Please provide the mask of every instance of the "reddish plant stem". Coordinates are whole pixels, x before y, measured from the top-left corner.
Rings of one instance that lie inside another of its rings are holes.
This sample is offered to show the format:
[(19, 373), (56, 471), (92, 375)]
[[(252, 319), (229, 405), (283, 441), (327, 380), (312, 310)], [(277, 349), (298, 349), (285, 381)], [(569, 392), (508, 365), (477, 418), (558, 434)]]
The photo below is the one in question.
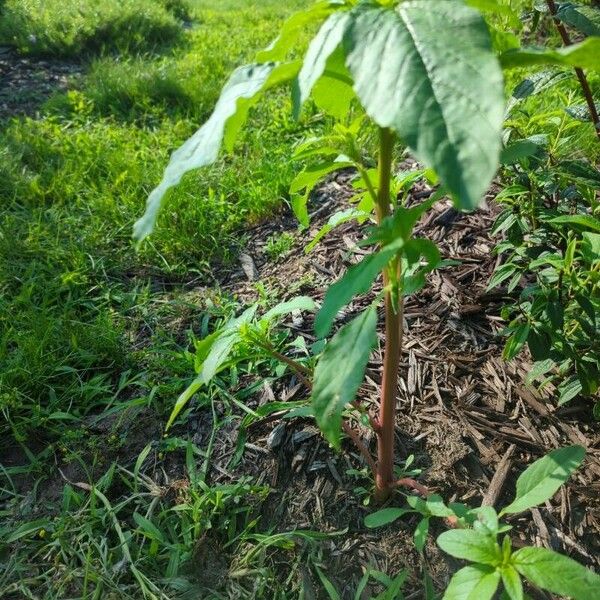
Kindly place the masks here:
[[(600, 140), (600, 117), (597, 110), (589, 83), (584, 72), (581, 68), (575, 67), (575, 72), (578, 79), (589, 110), (591, 119), (598, 137)], [(554, 0), (545, 0), (553, 19), (557, 30), (565, 46), (570, 46), (572, 43), (568, 32), (563, 24), (557, 16), (557, 8)]]
[(421, 495), (425, 497), (429, 495), (429, 491), (428, 488), (419, 483), (415, 480), (407, 477), (396, 480), (393, 485), (394, 488), (399, 487), (407, 487), (416, 491)]
[[(396, 396), (402, 337), (403, 305), (401, 295), (398, 300), (398, 306), (394, 306), (391, 292), (388, 288), (385, 292), (385, 343), (379, 417), (379, 428), (377, 432), (378, 452), (375, 492), (375, 501), (379, 503), (385, 502), (391, 494), (394, 483), (394, 441)], [(377, 219), (379, 223), (390, 214), (390, 185), (392, 164), (393, 134), (389, 129), (380, 128), (379, 184), (376, 209)], [(399, 277), (399, 262), (396, 258), (388, 268)], [(384, 286), (388, 286), (390, 282), (388, 269), (383, 272)]]

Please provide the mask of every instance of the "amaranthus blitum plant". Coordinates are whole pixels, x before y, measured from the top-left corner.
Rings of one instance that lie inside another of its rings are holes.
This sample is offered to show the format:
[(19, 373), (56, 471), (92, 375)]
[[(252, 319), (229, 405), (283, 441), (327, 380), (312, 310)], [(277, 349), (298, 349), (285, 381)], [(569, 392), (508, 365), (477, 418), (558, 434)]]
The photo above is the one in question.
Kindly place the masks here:
[[(375, 223), (365, 243), (374, 247), (373, 252), (329, 289), (315, 321), (318, 337), (328, 336), (338, 311), (356, 295), (368, 292), (381, 272), (385, 288), (371, 306), (337, 331), (325, 346), (310, 382), (305, 371), (288, 358), (284, 361), (302, 375), (311, 392), (313, 413), (326, 439), (337, 449), (343, 430), (359, 448), (373, 470), (377, 501), (384, 501), (397, 484), (394, 475), (394, 432), (397, 384), (403, 333), (403, 297), (424, 285), (426, 273), (440, 264), (440, 253), (431, 241), (411, 236), (417, 219), (443, 194), (449, 195), (459, 209), (475, 209), (498, 168), (504, 110), (503, 79), (500, 63), (493, 50), (488, 26), (477, 9), (460, 0), (325, 0), (290, 18), (283, 26), (279, 37), (250, 64), (237, 69), (227, 82), (210, 119), (174, 153), (161, 182), (149, 197), (145, 215), (135, 224), (135, 237), (140, 241), (152, 231), (164, 195), (187, 171), (214, 163), (223, 144), (229, 151), (252, 106), (266, 90), (290, 82), (295, 115), (312, 93), (316, 105), (341, 120), (338, 138), (347, 140), (342, 149), (327, 143), (315, 146), (304, 154), (324, 161), (296, 187), (309, 190), (321, 176), (338, 168), (352, 166), (358, 171), (365, 191), (357, 215)], [(356, 398), (372, 348), (376, 345), (377, 305), (383, 299), (385, 318), (385, 349), (379, 413), (370, 420), (377, 437), (377, 456), (374, 460), (343, 416), (350, 406), (360, 405)], [(434, 172), (442, 187), (431, 199), (417, 206), (406, 205), (407, 193), (399, 199), (399, 185), (394, 176), (394, 156), (397, 143), (405, 147)], [(221, 367), (234, 342), (231, 336), (243, 326), (238, 323), (208, 340), (203, 351), (208, 365), (177, 403), (178, 408)], [(374, 170), (364, 164), (352, 125), (345, 125), (349, 113), (360, 110), (379, 130), (378, 168)], [(511, 50), (502, 58), (506, 65), (592, 60), (588, 47), (549, 52)], [(302, 61), (286, 59), (305, 26), (322, 22)], [(294, 210), (303, 221), (308, 217), (302, 199), (295, 198)]]

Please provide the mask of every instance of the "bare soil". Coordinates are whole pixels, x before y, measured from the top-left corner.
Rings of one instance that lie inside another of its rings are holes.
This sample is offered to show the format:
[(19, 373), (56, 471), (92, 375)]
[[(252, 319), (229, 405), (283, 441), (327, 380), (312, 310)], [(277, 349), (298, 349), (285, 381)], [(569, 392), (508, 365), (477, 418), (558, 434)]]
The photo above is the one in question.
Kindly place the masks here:
[(9, 47), (0, 47), (0, 121), (18, 115), (34, 116), (45, 101), (55, 92), (67, 90), (70, 86), (70, 81), (82, 72), (82, 66), (74, 61), (48, 60), (19, 55), (16, 51)]

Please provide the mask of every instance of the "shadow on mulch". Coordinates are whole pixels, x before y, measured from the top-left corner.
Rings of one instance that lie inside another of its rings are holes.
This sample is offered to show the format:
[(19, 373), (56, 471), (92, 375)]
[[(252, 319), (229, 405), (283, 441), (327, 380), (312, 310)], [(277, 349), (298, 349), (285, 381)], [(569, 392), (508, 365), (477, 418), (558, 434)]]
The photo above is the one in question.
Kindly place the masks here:
[[(500, 507), (512, 501), (517, 476), (532, 462), (556, 447), (579, 443), (588, 449), (584, 464), (551, 501), (533, 511), (509, 517), (514, 546), (538, 544), (564, 553), (597, 570), (600, 562), (600, 425), (592, 420), (591, 407), (581, 402), (557, 409), (550, 386), (542, 394), (523, 384), (531, 363), (527, 354), (509, 363), (503, 362), (500, 311), (503, 295), (484, 291), (497, 261), (489, 231), (499, 209), (490, 201), (475, 213), (463, 216), (442, 200), (418, 225), (415, 233), (437, 241), (444, 257), (460, 261), (459, 265), (432, 273), (425, 289), (407, 299), (405, 311), (405, 336), (398, 390), (396, 445), (399, 462), (414, 454), (414, 466), (423, 470), (420, 481), (447, 500), (478, 506), (483, 502)], [(444, 525), (435, 521), (422, 557), (416, 551), (411, 537), (418, 519), (409, 516), (379, 530), (365, 529), (364, 518), (370, 511), (357, 489), (367, 481), (349, 473), (365, 466), (349, 444), (343, 453), (334, 454), (311, 422), (299, 419), (283, 422), (267, 417), (248, 428), (244, 454), (236, 466), (229, 466), (239, 441), (235, 421), (218, 432), (211, 457), (210, 483), (227, 484), (249, 475), (257, 485), (268, 485), (272, 491), (256, 508), (261, 532), (304, 530), (336, 534), (321, 543), (323, 570), (345, 599), (352, 597), (367, 565), (392, 575), (408, 569), (407, 598), (421, 599), (423, 565), (441, 591), (459, 564), (439, 551), (434, 542)], [(265, 254), (265, 239), (283, 231), (296, 232), (297, 224), (291, 213), (252, 230), (239, 268), (219, 271), (222, 290), (245, 302), (257, 301), (257, 280), (284, 298), (306, 293), (320, 302), (328, 286), (366, 253), (356, 242), (365, 234), (354, 224), (345, 224), (329, 234), (313, 252), (305, 255), (304, 247), (335, 210), (345, 208), (354, 191), (348, 183), (351, 173), (339, 173), (318, 189), (313, 200), (314, 213), (310, 230), (297, 234), (294, 250), (274, 263)], [(228, 588), (237, 558), (220, 545), (219, 536), (213, 532), (198, 542), (194, 573), (207, 573), (208, 581), (197, 581), (201, 588)], [(170, 452), (162, 462), (151, 452), (142, 471), (164, 486), (185, 476), (183, 458)], [(253, 409), (269, 401), (301, 400), (306, 395), (293, 376), (288, 381), (264, 386), (262, 392), (246, 402)], [(212, 430), (212, 416), (203, 408), (175, 432), (205, 450)], [(360, 397), (367, 404), (376, 402), (382, 373), (381, 352), (373, 352)], [(312, 314), (284, 324), (309, 344), (314, 342)], [(310, 569), (301, 567), (302, 586), (316, 598), (322, 597), (321, 586)], [(291, 571), (286, 549), (271, 548), (271, 560), (279, 566), (282, 583)], [(359, 297), (338, 316), (338, 326), (370, 303), (373, 296)], [(161, 440), (161, 423), (143, 424), (143, 445)], [(370, 430), (361, 430), (364, 442), (376, 450)], [(432, 190), (416, 189), (413, 198), (426, 198)], [(241, 584), (246, 576), (249, 590), (253, 574), (237, 575)], [(393, 505), (405, 504), (398, 494)], [(225, 408), (216, 406), (218, 417)]]

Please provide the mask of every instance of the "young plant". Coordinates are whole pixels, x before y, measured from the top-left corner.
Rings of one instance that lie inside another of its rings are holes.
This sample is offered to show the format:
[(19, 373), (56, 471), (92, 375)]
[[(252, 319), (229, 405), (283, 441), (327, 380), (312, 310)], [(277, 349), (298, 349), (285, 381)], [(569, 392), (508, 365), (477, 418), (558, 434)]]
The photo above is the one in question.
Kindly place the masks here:
[[(571, 37), (565, 25), (571, 26), (579, 33), (586, 35), (600, 36), (600, 11), (597, 7), (573, 4), (569, 2), (557, 5), (554, 0), (546, 0), (546, 4), (556, 26), (558, 32), (565, 46), (568, 47), (572, 45)], [(589, 82), (583, 70), (575, 66), (575, 72), (585, 99), (589, 116), (599, 140), (600, 140), (600, 117)]]
[[(588, 105), (554, 109), (554, 103), (546, 113), (537, 112), (529, 119), (536, 125), (535, 136), (521, 133), (529, 129), (527, 99), (545, 93), (570, 77), (569, 71), (546, 70), (529, 76), (512, 91), (508, 109), (504, 148), (501, 157), (505, 187), (496, 199), (505, 207), (491, 231), (504, 237), (495, 250), (503, 258), (489, 283), (489, 289), (506, 285), (506, 292), (517, 299), (506, 304), (502, 314), (509, 322), (505, 332), (508, 336), (504, 354), (510, 360), (527, 346), (535, 362), (528, 378), (529, 383), (539, 380), (540, 386), (557, 385), (558, 403), (563, 405), (578, 395), (594, 396), (600, 385), (600, 353), (598, 343), (600, 320), (600, 221), (597, 192), (600, 187), (600, 173), (594, 165), (572, 156), (589, 130), (580, 122), (598, 121), (597, 114), (586, 76), (581, 69), (576, 68), (576, 75)], [(583, 34), (600, 35), (600, 9), (567, 3), (556, 6), (548, 0), (549, 9), (566, 46), (572, 45), (564, 25), (572, 26)], [(585, 43), (596, 43), (600, 38), (591, 37)], [(600, 403), (596, 403), (595, 413), (600, 414)]]
[(457, 503), (445, 505), (441, 497), (431, 496), (425, 500), (415, 497), (408, 497), (409, 507), (383, 509), (368, 516), (364, 523), (369, 527), (381, 527), (411, 512), (422, 516), (416, 528), (414, 538), (419, 551), (423, 550), (431, 517), (443, 518), (454, 528), (439, 535), (436, 541), (440, 548), (453, 557), (472, 562), (454, 574), (443, 596), (443, 600), (491, 600), (501, 582), (504, 589), (502, 597), (511, 600), (522, 600), (527, 597), (523, 590), (522, 577), (535, 587), (578, 600), (590, 600), (600, 598), (600, 576), (582, 566), (572, 559), (551, 550), (535, 547), (522, 547), (513, 552), (510, 536), (505, 535), (499, 543), (498, 536), (510, 530), (511, 526), (500, 521), (503, 516), (521, 513), (550, 499), (581, 463), (585, 452), (579, 445), (556, 450), (535, 462), (518, 477), (515, 499), (498, 513), (491, 505), (472, 508)]
[[(497, 169), (504, 109), (502, 70), (492, 48), (488, 27), (478, 11), (459, 0), (324, 0), (290, 18), (282, 27), (281, 35), (249, 65), (237, 69), (226, 84), (210, 120), (174, 153), (158, 187), (149, 196), (145, 215), (135, 224), (135, 236), (140, 241), (152, 231), (165, 193), (192, 169), (208, 165), (216, 161), (221, 145), (232, 151), (236, 135), (263, 92), (290, 81), (295, 115), (312, 93), (316, 106), (343, 122), (350, 113), (364, 114), (377, 131), (378, 144), (377, 169), (372, 169), (350, 135), (347, 153), (340, 156), (336, 147), (319, 146), (314, 155), (325, 161), (297, 189), (308, 188), (325, 174), (341, 167), (351, 167), (357, 170), (366, 191), (360, 214), (376, 223), (365, 243), (374, 251), (329, 289), (316, 320), (316, 333), (321, 338), (329, 334), (338, 311), (356, 295), (368, 292), (381, 272), (384, 286), (372, 305), (338, 330), (325, 347), (314, 372), (314, 381), (310, 383), (314, 416), (328, 442), (338, 449), (343, 429), (363, 453), (374, 474), (376, 501), (384, 501), (398, 484), (394, 475), (394, 435), (397, 385), (403, 334), (403, 298), (424, 284), (426, 273), (437, 266), (441, 257), (433, 242), (411, 235), (416, 221), (438, 196), (418, 205), (399, 200), (394, 184), (394, 157), (398, 143), (407, 148), (434, 173), (459, 210), (476, 208)], [(369, 419), (377, 437), (377, 459), (372, 459), (357, 433), (344, 419), (344, 413), (351, 405), (366, 413), (357, 397), (369, 357), (377, 341), (378, 303), (384, 300), (385, 340), (383, 375), (378, 415)], [(555, 62), (585, 66), (594, 61), (594, 39), (563, 51), (511, 50), (501, 60), (508, 66)], [(308, 47), (304, 60), (286, 60), (304, 27), (323, 23)], [(306, 223), (307, 213), (300, 201), (294, 208)]]

